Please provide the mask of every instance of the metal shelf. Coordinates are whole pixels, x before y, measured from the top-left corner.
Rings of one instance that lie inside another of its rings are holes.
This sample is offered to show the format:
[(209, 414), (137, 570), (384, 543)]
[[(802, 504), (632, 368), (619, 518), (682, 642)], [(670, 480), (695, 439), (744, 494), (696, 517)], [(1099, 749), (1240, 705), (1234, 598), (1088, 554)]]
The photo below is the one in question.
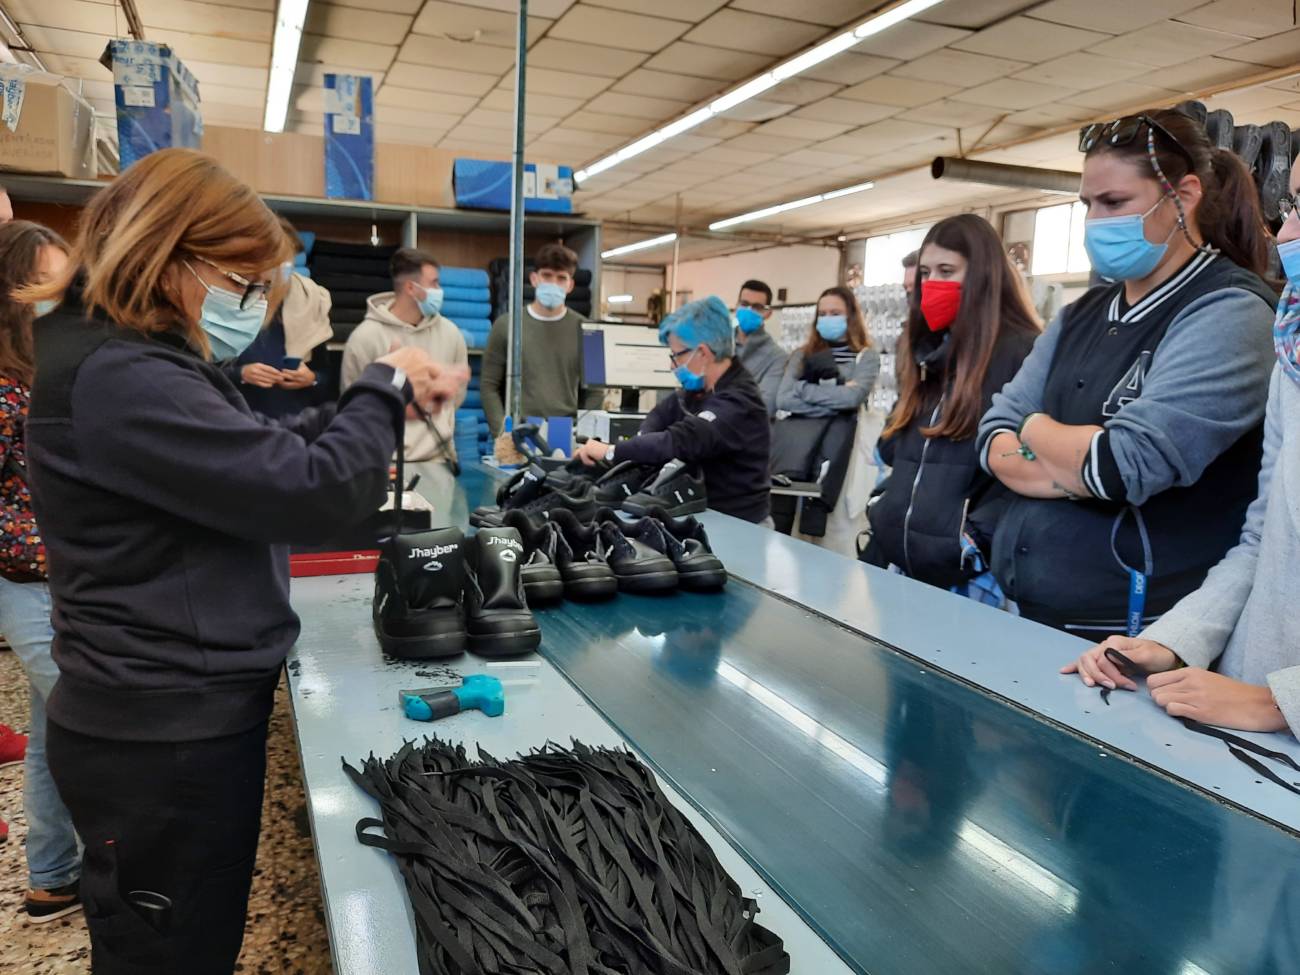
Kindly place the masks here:
[[(418, 226), (451, 230), (509, 233), (509, 214), (504, 212), (421, 207), (385, 202), (328, 199), (263, 193), (262, 198), (273, 211), (287, 216), (366, 221), (405, 222), (413, 215)], [(101, 180), (82, 180), (3, 172), (0, 181), (13, 199), (84, 206), (94, 194), (109, 182)], [(601, 222), (589, 218), (559, 214), (525, 215), (525, 226), (531, 232), (558, 236), (599, 227)]]

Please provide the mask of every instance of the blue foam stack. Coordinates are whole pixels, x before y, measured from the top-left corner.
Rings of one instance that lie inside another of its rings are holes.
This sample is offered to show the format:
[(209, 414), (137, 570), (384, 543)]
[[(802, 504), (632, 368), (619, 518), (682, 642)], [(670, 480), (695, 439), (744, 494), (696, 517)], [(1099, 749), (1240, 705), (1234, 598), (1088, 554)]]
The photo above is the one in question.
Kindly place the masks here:
[(486, 270), (443, 266), (440, 273), (440, 282), (444, 292), (444, 301), (441, 311), (442, 315), (456, 324), (463, 333), (468, 347), (472, 349), (482, 349), (486, 347), (491, 326), (491, 294)]

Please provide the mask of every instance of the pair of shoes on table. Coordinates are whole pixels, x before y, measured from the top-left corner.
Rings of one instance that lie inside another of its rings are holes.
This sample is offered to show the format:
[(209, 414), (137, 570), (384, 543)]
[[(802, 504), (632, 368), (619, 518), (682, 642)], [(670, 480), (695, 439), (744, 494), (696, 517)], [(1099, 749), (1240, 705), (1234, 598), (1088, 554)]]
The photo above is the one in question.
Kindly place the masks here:
[(469, 518), (473, 527), (493, 527), (505, 524), (505, 513), (519, 510), (530, 517), (544, 516), (559, 510), (571, 511), (581, 522), (590, 521), (601, 507), (619, 508), (637, 517), (644, 517), (651, 508), (661, 508), (674, 518), (699, 513), (707, 508), (707, 499), (704, 482), (682, 461), (674, 460), (660, 468), (627, 462), (610, 467), (586, 467), (575, 460), (562, 469), (546, 471), (535, 463), (517, 472), (497, 490), (496, 505), (477, 508)]
[(24, 761), (28, 742), (27, 736), (15, 732), (6, 725), (0, 725), (0, 768), (20, 764)]
[(589, 517), (597, 510), (592, 481), (577, 477), (565, 469), (546, 471), (535, 463), (518, 471), (497, 490), (496, 505), (477, 508), (470, 515), (470, 525), (477, 528), (502, 526), (506, 512), (516, 510), (532, 515), (542, 515), (552, 510), (565, 509), (572, 510), (581, 517)]
[(82, 904), (79, 892), (79, 882), (75, 881), (67, 885), (45, 890), (29, 889), (25, 901), (25, 909), (29, 922), (38, 924), (50, 922), (65, 917), (82, 909)]
[(455, 656), (467, 649), (483, 657), (517, 656), (534, 651), (540, 643), (541, 631), (527, 603), (521, 570), (525, 561), (525, 545), (513, 527), (482, 528), (468, 540), (457, 527), (395, 535), (383, 542), (376, 570), (372, 616), (375, 633), (383, 650), (394, 657), (424, 659)]
[(609, 597), (618, 591), (648, 593), (684, 589), (707, 591), (725, 586), (726, 570), (710, 549), (704, 529), (694, 518), (674, 519), (660, 508), (652, 508), (649, 515), (635, 522), (627, 522), (611, 509), (600, 509), (592, 524), (583, 524), (570, 511), (553, 511), (547, 521), (537, 521), (518, 511), (507, 514), (507, 524), (517, 530), (524, 543), (524, 580), (531, 600), (555, 600), (562, 595), (577, 600)]
[[(645, 517), (652, 508), (660, 508), (673, 518), (703, 512), (707, 507), (707, 497), (703, 480), (685, 462), (674, 459), (661, 467), (640, 465), (628, 460), (607, 469), (589, 468), (600, 472), (594, 482), (595, 502), (598, 506), (619, 509), (637, 517)], [(573, 473), (576, 479), (581, 473)]]

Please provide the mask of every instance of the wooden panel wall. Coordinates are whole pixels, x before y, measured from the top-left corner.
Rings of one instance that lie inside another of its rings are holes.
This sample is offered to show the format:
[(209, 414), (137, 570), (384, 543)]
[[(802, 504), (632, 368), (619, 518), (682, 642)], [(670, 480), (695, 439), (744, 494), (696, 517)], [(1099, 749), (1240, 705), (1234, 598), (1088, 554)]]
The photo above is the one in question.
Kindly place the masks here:
[[(324, 197), (324, 136), (291, 133), (273, 134), (251, 129), (210, 126), (204, 132), (203, 149), (214, 156), (235, 174), (262, 193)], [(376, 145), (375, 198), (377, 202), (434, 207), (453, 207), (452, 170), (455, 154), (434, 148), (400, 144)]]

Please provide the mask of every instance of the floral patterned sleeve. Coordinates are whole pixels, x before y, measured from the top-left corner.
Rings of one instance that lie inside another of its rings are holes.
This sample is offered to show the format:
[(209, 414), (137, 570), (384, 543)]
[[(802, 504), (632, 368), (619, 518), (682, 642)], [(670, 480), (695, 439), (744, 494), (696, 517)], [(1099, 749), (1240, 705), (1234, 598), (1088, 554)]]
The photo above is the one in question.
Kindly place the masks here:
[(26, 385), (8, 376), (0, 376), (0, 574), (8, 578), (22, 580), (44, 579), (46, 575), (46, 553), (32, 510), (26, 467), (25, 430), (30, 395)]

